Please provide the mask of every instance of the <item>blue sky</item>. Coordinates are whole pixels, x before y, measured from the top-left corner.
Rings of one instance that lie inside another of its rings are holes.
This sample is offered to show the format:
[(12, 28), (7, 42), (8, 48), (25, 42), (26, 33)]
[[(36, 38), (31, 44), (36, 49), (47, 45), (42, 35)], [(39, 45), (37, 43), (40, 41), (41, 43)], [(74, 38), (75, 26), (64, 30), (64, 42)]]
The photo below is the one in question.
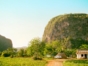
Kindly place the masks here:
[(88, 15), (88, 0), (0, 0), (0, 34), (6, 37), (11, 39), (13, 43), (13, 46), (16, 47), (28, 46), (28, 42), (32, 39), (36, 37), (38, 37), (42, 38), (42, 37), (44, 30), (45, 27), (50, 19), (58, 15), (70, 13), (87, 13)]

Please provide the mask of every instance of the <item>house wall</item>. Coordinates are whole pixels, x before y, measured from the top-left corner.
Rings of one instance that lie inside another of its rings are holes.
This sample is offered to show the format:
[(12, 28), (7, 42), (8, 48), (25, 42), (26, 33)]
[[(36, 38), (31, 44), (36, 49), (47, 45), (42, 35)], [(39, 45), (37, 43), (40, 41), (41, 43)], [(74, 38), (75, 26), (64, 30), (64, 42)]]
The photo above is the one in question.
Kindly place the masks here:
[[(85, 57), (84, 53), (82, 58), (81, 54), (77, 54), (77, 59), (84, 58), (85, 58)], [(88, 53), (87, 55), (87, 60), (88, 58)]]
[(80, 59), (81, 58), (81, 54), (77, 54), (77, 59)]

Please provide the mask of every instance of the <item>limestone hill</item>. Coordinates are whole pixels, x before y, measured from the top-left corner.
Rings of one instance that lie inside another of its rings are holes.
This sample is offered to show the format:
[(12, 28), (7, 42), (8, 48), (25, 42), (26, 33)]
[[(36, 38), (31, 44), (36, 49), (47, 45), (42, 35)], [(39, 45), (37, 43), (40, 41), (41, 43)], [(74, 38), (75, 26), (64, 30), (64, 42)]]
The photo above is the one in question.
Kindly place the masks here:
[(73, 45), (72, 46), (77, 48), (78, 47), (82, 44), (88, 44), (88, 14), (66, 14), (64, 15), (60, 15), (55, 17), (51, 19), (45, 28), (43, 36), (43, 40), (47, 42), (50, 42), (54, 40), (61, 40), (65, 38), (70, 38), (69, 42)]

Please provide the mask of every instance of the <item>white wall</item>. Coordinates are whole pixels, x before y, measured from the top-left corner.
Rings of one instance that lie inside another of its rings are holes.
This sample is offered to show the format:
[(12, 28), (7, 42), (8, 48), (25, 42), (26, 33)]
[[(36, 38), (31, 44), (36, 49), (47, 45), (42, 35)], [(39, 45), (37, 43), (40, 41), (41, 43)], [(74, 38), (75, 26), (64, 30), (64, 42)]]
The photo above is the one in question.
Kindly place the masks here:
[[(77, 54), (77, 59), (84, 58), (85, 58), (85, 56), (84, 54), (82, 58), (81, 54)], [(88, 58), (88, 53), (87, 55), (87, 60)]]
[(80, 59), (81, 58), (81, 54), (77, 54), (77, 59)]

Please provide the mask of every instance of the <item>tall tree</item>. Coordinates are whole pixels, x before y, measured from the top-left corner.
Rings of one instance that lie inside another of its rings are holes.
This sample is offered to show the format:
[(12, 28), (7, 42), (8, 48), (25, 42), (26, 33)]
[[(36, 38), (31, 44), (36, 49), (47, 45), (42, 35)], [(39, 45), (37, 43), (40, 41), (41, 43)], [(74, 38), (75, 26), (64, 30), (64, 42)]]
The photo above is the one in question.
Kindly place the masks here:
[(57, 40), (55, 41), (50, 42), (52, 43), (47, 43), (45, 49), (45, 51), (44, 52), (46, 56), (48, 54), (53, 56), (57, 54), (57, 53), (62, 51), (61, 44), (61, 42)]
[(31, 40), (29, 44), (29, 47), (27, 48), (28, 50), (27, 51), (29, 55), (34, 55), (38, 56), (45, 55), (43, 54), (44, 50), (45, 44), (44, 42), (39, 39), (41, 38), (35, 38)]

